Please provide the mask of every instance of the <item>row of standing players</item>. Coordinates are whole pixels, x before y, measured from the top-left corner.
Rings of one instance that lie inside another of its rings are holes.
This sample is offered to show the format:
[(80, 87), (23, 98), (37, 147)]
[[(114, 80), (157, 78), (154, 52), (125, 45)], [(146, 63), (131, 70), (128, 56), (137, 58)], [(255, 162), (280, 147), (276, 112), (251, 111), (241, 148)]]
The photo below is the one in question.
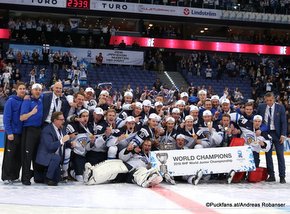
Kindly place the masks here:
[[(133, 172), (142, 167), (147, 176), (152, 175), (144, 169), (149, 168), (150, 150), (206, 148), (224, 146), (228, 146), (232, 137), (239, 136), (243, 137), (253, 150), (256, 166), (259, 166), (259, 151), (266, 150), (266, 160), (269, 177), (266, 181), (275, 181), (274, 170), (272, 158), (272, 149), (274, 144), (277, 154), (279, 169), (280, 182), (285, 184), (285, 164), (283, 146), (285, 139), (287, 127), (285, 110), (282, 105), (275, 103), (275, 96), (269, 92), (265, 96), (265, 103), (258, 105), (257, 116), (253, 114), (253, 106), (250, 102), (245, 105), (244, 112), (239, 109), (232, 108), (230, 101), (224, 96), (220, 99), (217, 95), (208, 99), (205, 91), (198, 91), (199, 101), (196, 105), (188, 106), (188, 96), (186, 92), (180, 94), (181, 99), (171, 105), (163, 106), (163, 96), (157, 96), (153, 107), (150, 100), (143, 100), (143, 102), (133, 102), (133, 96), (131, 92), (124, 92), (124, 103), (109, 103), (109, 92), (104, 90), (100, 93), (98, 100), (94, 99), (94, 90), (90, 88), (85, 89), (85, 94), (77, 93), (72, 97), (64, 97), (62, 93), (62, 84), (58, 81), (52, 88), (52, 92), (42, 92), (42, 86), (36, 83), (32, 86), (31, 95), (26, 95), (26, 89), (24, 84), (18, 83), (16, 90), (17, 95), (12, 95), (5, 104), (4, 115), (4, 124), (6, 135), (2, 172), (2, 180), (6, 183), (12, 183), (19, 178), (20, 167), (22, 167), (21, 182), (25, 185), (31, 185), (30, 179), (34, 176), (34, 182), (45, 182), (51, 185), (57, 184), (60, 179), (64, 180), (70, 175), (79, 181), (83, 181), (86, 161), (95, 166), (105, 160), (118, 158), (125, 162), (130, 175), (129, 180), (134, 180)], [(170, 177), (165, 177), (169, 182), (174, 183)], [(33, 171), (29, 168), (33, 162)], [(145, 180), (149, 178), (145, 176)]]

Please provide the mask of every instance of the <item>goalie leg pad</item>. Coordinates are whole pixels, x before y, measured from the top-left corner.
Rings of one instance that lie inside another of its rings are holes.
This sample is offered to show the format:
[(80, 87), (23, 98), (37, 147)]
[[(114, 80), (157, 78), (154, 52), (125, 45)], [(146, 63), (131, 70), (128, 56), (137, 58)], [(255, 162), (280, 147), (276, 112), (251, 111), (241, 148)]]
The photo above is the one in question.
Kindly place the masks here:
[(158, 170), (153, 168), (154, 169), (149, 169), (149, 170), (144, 167), (141, 167), (137, 169), (137, 170), (133, 175), (135, 183), (140, 186), (147, 188), (148, 187), (154, 186), (160, 183), (163, 179), (161, 175), (159, 174)]
[(91, 166), (86, 164), (85, 173), (85, 177), (91, 173), (92, 173), (86, 181), (84, 182), (88, 185), (102, 184), (111, 181), (115, 179), (119, 173), (129, 173), (128, 169), (124, 163), (120, 160), (116, 159), (117, 160), (107, 160), (98, 164), (94, 166)]

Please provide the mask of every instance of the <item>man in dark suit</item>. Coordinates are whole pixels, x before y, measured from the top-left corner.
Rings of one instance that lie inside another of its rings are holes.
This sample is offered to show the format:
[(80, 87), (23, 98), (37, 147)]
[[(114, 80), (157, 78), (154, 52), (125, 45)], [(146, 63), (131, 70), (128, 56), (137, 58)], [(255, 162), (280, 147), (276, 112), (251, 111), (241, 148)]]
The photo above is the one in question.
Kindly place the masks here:
[(62, 96), (62, 91), (63, 87), (61, 82), (56, 82), (53, 87), (53, 92), (45, 93), (43, 95), (43, 115), (42, 124), (45, 125), (49, 125), (47, 124), (51, 123), (51, 117), (53, 112), (59, 111), (63, 112), (63, 113), (66, 119), (70, 107), (68, 102), (64, 96)]
[(53, 112), (51, 119), (52, 122), (43, 129), (41, 135), (41, 141), (39, 145), (36, 157), (36, 163), (40, 166), (38, 166), (34, 177), (36, 182), (41, 183), (45, 181), (48, 185), (56, 186), (60, 179), (60, 165), (63, 157), (64, 144), (69, 141), (70, 137), (66, 133), (64, 127), (63, 127), (65, 120), (64, 116), (62, 112)]
[[(284, 146), (284, 142), (286, 138), (287, 126), (285, 110), (284, 106), (277, 103), (275, 103), (275, 98), (273, 93), (269, 92), (265, 94), (264, 99), (265, 103), (260, 104), (258, 108), (257, 113), (264, 118), (264, 122), (268, 127), (268, 131), (272, 138), (272, 141), (275, 146), (278, 162), (280, 181), (280, 183), (286, 183), (285, 178), (285, 171)], [(272, 147), (266, 154), (266, 158), (267, 168), (269, 176), (267, 180), (269, 182), (274, 182), (275, 180), (274, 169), (272, 157)]]

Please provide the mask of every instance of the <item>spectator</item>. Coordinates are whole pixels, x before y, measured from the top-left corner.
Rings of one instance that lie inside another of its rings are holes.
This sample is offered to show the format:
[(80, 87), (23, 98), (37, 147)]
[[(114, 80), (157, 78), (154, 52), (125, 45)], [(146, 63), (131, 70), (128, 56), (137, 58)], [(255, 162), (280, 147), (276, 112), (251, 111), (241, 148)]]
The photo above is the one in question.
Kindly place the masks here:
[(115, 29), (114, 24), (110, 29), (110, 34), (111, 36), (115, 36), (117, 30)]
[(45, 77), (45, 70), (43, 67), (40, 71), (38, 82), (42, 84), (44, 84), (46, 80)]
[(58, 71), (60, 67), (61, 61), (60, 54), (59, 52), (55, 52), (53, 56), (53, 71), (54, 73), (58, 72)]
[(132, 49), (139, 49), (140, 47), (140, 46), (136, 40), (132, 43)]
[(160, 78), (157, 78), (154, 84), (153, 85), (154, 88), (159, 92), (161, 90), (162, 82), (161, 83)]
[(126, 44), (123, 39), (119, 45), (120, 50), (121, 49), (125, 49), (126, 48)]
[(17, 68), (13, 74), (12, 76), (13, 84), (17, 84), (21, 79), (22, 77), (20, 72), (18, 68)]
[(80, 88), (80, 82), (77, 75), (75, 75), (71, 85), (74, 93), (75, 93), (79, 92)]
[(79, 43), (80, 47), (85, 48), (86, 46), (86, 41), (85, 36), (81, 36), (80, 41)]
[(2, 76), (3, 80), (4, 90), (8, 87), (9, 87), (10, 84), (11, 74), (7, 69), (5, 69), (3, 75)]
[(99, 47), (101, 48), (105, 48), (106, 47), (104, 37), (102, 36), (101, 35)]
[(38, 65), (39, 63), (39, 59), (40, 55), (39, 54), (35, 49), (32, 54), (33, 63), (34, 65)]
[(22, 37), (21, 36), (22, 41), (24, 44), (28, 44), (30, 41), (27, 35), (24, 33)]
[(273, 90), (274, 85), (271, 78), (269, 77), (267, 80), (266, 84), (265, 85), (265, 91), (268, 92), (272, 92)]
[(92, 37), (93, 36), (89, 36), (88, 43), (87, 41), (88, 47), (89, 48), (94, 48), (95, 44), (94, 45), (94, 41)]
[(9, 49), (6, 53), (6, 60), (8, 64), (10, 62), (11, 63), (15, 61), (15, 57), (12, 49)]
[(236, 88), (234, 92), (234, 100), (236, 101), (240, 101), (244, 99), (244, 97), (239, 88)]
[(206, 80), (207, 79), (211, 79), (212, 77), (212, 73), (213, 73), (212, 69), (210, 65), (209, 64), (205, 71)]
[(16, 55), (16, 63), (18, 64), (22, 64), (22, 59), (23, 61), (22, 56), (22, 55), (21, 51), (18, 51)]
[(96, 58), (96, 64), (97, 66), (101, 66), (103, 62), (103, 58), (102, 53), (99, 53), (98, 57), (97, 55)]

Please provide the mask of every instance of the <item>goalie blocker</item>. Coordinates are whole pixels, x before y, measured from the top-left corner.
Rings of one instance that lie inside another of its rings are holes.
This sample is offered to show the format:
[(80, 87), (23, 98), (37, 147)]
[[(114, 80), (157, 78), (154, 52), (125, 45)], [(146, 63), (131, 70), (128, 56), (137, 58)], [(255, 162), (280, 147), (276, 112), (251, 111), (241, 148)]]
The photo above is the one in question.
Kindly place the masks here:
[(85, 163), (84, 183), (88, 185), (92, 185), (108, 183), (118, 183), (122, 182), (133, 183), (145, 188), (152, 187), (162, 182), (163, 178), (159, 173), (157, 169), (152, 168), (148, 169), (144, 167), (140, 167), (136, 169), (133, 168), (129, 165), (120, 160), (116, 159), (117, 160), (107, 160), (100, 163), (94, 166), (89, 163)]

